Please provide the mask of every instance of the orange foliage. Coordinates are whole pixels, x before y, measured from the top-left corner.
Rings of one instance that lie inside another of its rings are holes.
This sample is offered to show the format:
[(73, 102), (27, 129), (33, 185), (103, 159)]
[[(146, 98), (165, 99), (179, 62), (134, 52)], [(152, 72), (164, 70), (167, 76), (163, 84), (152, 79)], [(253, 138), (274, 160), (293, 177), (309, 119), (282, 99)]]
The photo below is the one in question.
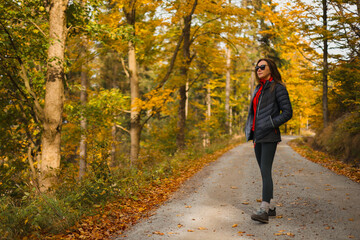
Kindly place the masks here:
[(313, 162), (317, 163), (323, 166), (340, 175), (343, 175), (356, 182), (360, 182), (360, 168), (354, 166), (350, 164), (347, 164), (323, 152), (314, 150), (309, 146), (305, 144), (303, 145), (298, 143), (294, 141), (288, 143), (294, 150), (302, 156)]
[(209, 163), (214, 161), (219, 158), (222, 154), (226, 152), (235, 146), (235, 144), (233, 144), (224, 149), (218, 151), (212, 154), (208, 154), (201, 158), (195, 161), (185, 169), (182, 169), (178, 172), (173, 174), (170, 178), (166, 178), (156, 182), (150, 182), (148, 186), (141, 188), (135, 196), (119, 199), (120, 200), (108, 204), (100, 210), (96, 215), (84, 218), (65, 234), (44, 237), (44, 239), (108, 239), (113, 235), (120, 235), (132, 225), (136, 223), (139, 219), (149, 217), (157, 207), (170, 198), (171, 194), (179, 188), (183, 182), (200, 170)]

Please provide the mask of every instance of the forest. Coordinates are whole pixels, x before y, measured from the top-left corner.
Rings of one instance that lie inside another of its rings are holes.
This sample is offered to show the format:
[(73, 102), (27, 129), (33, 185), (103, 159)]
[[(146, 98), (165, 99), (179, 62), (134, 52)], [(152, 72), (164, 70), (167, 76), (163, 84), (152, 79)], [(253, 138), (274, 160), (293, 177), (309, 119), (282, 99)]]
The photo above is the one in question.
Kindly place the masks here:
[(5, 0), (0, 3), (0, 129), (0, 235), (5, 239), (16, 239), (30, 235), (57, 234), (64, 232), (85, 216), (93, 214), (99, 207), (117, 199), (139, 199), (139, 194), (150, 186), (179, 176), (202, 157), (243, 141), (244, 131), (251, 95), (256, 85), (254, 68), (259, 58), (270, 58), (276, 62), (289, 93), (294, 113), (292, 119), (282, 127), (282, 133), (310, 137), (313, 146), (359, 168), (360, 160), (360, 0), (303, 0), (287, 1), (253, 0)]

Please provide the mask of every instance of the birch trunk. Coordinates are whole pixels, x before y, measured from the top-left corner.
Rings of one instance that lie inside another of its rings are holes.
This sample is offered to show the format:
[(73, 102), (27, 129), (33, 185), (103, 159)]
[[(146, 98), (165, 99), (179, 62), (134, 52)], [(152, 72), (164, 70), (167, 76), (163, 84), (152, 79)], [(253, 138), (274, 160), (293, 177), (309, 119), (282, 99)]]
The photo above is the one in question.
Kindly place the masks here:
[[(249, 102), (251, 101), (252, 95), (254, 91), (255, 75), (255, 74), (252, 70), (251, 75), (251, 76), (249, 80), (249, 87), (250, 91), (248, 97)], [(248, 107), (248, 112), (250, 109), (250, 105), (252, 104), (249, 104)]]
[[(206, 113), (206, 122), (209, 122), (211, 118), (211, 92), (210, 83), (210, 79), (208, 79), (207, 86), (206, 103), (207, 108)], [(210, 141), (210, 136), (208, 128), (204, 135), (203, 146), (205, 147), (209, 146), (211, 142)]]
[(232, 135), (233, 131), (232, 130), (233, 116), (232, 106), (231, 108), (230, 106), (229, 113), (229, 135)]
[(231, 62), (231, 52), (230, 48), (227, 48), (226, 51), (226, 77), (225, 96), (225, 107), (226, 119), (225, 124), (226, 130), (230, 135), (231, 130), (230, 129), (230, 103), (231, 80), (230, 72)]
[(184, 149), (185, 145), (185, 138), (186, 118), (185, 114), (186, 96), (186, 85), (182, 85), (184, 86), (180, 86), (179, 90), (180, 98), (178, 112), (178, 116), (177, 129), (178, 129), (176, 141), (178, 150)]
[(65, 13), (68, 1), (66, 0), (50, 0), (49, 21), (49, 41), (47, 72), (43, 127), (44, 129), (42, 137), (42, 157), (40, 165), (41, 175), (40, 185), (42, 190), (47, 190), (53, 184), (56, 179), (55, 175), (60, 166), (60, 150), (61, 132), (63, 108), (64, 92), (63, 82), (64, 78), (64, 54), (66, 35), (66, 17)]

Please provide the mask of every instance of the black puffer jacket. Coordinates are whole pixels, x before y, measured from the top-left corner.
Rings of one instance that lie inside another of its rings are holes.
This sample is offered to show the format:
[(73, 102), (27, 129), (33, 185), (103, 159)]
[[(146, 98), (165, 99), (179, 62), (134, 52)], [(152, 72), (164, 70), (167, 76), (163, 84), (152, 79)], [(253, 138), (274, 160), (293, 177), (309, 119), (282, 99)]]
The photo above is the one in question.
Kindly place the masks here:
[[(260, 95), (256, 113), (257, 115), (255, 123), (255, 132), (251, 131), (252, 127), (254, 115), (253, 106), (253, 98), (260, 87), (260, 83), (254, 91), (246, 124), (245, 128), (246, 141), (252, 140), (255, 142), (277, 142), (281, 141), (279, 127), (286, 122), (291, 119), (292, 115), (292, 108), (289, 97), (287, 89), (282, 85), (278, 83), (272, 82), (267, 81), (264, 85), (261, 95)], [(276, 84), (272, 92), (271, 84)]]

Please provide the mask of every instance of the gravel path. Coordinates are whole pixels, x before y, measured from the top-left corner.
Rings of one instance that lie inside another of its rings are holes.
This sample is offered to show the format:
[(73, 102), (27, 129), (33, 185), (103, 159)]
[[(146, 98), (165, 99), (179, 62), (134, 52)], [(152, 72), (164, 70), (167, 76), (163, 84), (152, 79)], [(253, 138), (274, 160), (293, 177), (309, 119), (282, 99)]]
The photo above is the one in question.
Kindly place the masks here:
[(284, 136), (283, 141), (278, 146), (273, 167), (274, 195), (277, 201), (277, 217), (271, 217), (269, 224), (262, 224), (251, 220), (250, 216), (259, 206), (257, 199), (261, 199), (261, 182), (260, 173), (254, 155), (252, 143), (243, 144), (227, 152), (215, 162), (205, 168), (187, 181), (173, 197), (156, 211), (153, 216), (135, 225), (126, 232), (114, 239), (141, 240), (175, 239), (180, 240), (221, 240), (244, 239), (304, 239), (309, 240), (322, 239), (326, 240), (333, 239), (360, 239), (360, 184), (353, 182), (326, 169), (305, 159), (292, 150), (286, 143), (291, 137)]

